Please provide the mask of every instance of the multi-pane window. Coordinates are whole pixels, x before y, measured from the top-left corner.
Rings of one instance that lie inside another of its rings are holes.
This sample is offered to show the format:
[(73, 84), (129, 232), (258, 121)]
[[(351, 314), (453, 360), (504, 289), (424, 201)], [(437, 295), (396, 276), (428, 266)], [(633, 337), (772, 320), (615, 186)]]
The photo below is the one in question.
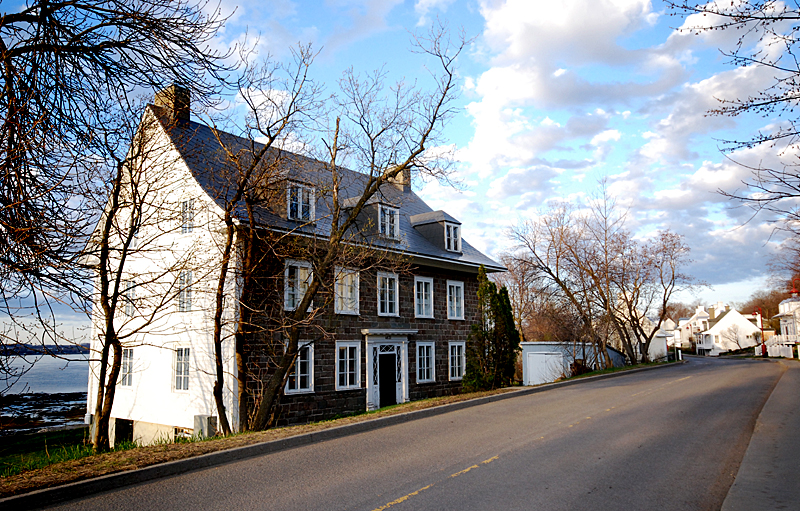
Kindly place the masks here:
[(448, 319), (464, 319), (463, 292), (463, 282), (447, 281), (447, 286), (448, 292), (447, 296), (448, 314)]
[(427, 382), (434, 381), (434, 344), (431, 342), (417, 342), (417, 382)]
[(465, 367), (465, 342), (451, 342), (449, 345), (449, 374), (450, 380), (459, 380), (463, 378)]
[(134, 316), (135, 312), (135, 292), (136, 290), (134, 282), (126, 281), (122, 283), (123, 291), (121, 296), (124, 315), (129, 318)]
[(459, 225), (450, 223), (445, 223), (445, 244), (446, 250), (456, 252), (461, 252), (461, 246), (460, 229)]
[(190, 312), (192, 309), (192, 270), (186, 270), (179, 273), (178, 286), (178, 312)]
[(415, 316), (419, 318), (433, 318), (433, 278), (415, 277)]
[(189, 390), (189, 362), (190, 348), (176, 348), (175, 377), (175, 390)]
[(336, 343), (337, 354), (336, 357), (336, 390), (342, 390), (360, 387), (360, 342), (356, 341), (341, 341)]
[(378, 291), (378, 315), (383, 316), (395, 316), (399, 315), (398, 300), (398, 278), (396, 274), (379, 272), (377, 277)]
[(358, 271), (344, 268), (335, 267), (335, 284), (334, 288), (335, 308), (335, 313), (340, 314), (359, 314), (359, 275)]
[(314, 190), (310, 187), (297, 184), (289, 184), (287, 191), (287, 215), (289, 219), (307, 221), (314, 221)]
[(313, 344), (306, 341), (301, 341), (297, 356), (288, 378), (285, 391), (287, 393), (313, 392)]
[(133, 349), (122, 349), (122, 358), (119, 381), (122, 386), (132, 386), (133, 362)]
[(306, 292), (311, 281), (312, 275), (312, 268), (310, 262), (300, 261), (288, 260), (285, 267), (284, 290), (284, 306), (285, 310), (294, 310), (298, 307)]
[(182, 202), (181, 207), (181, 233), (184, 234), (192, 232), (194, 225), (194, 199), (189, 199)]
[(379, 224), (380, 234), (389, 238), (395, 239), (399, 237), (399, 209), (383, 205), (379, 205)]

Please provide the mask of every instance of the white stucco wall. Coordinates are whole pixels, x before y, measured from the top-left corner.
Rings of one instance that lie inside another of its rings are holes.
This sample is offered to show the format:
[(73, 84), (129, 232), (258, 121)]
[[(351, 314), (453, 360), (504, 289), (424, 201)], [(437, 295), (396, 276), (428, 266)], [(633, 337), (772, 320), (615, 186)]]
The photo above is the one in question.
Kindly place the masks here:
[[(150, 152), (143, 167), (147, 182), (153, 184), (143, 216), (145, 220), (137, 235), (138, 247), (124, 265), (123, 278), (137, 284), (135, 298), (139, 309), (133, 318), (126, 317), (121, 306), (115, 320), (124, 348), (133, 349), (132, 386), (117, 385), (112, 417), (174, 427), (193, 428), (195, 415), (217, 415), (212, 394), (214, 381), (213, 330), (214, 295), (218, 278), (222, 229), (221, 210), (195, 180), (162, 129), (149, 141), (156, 149)], [(233, 333), (235, 326), (236, 283), (235, 276), (236, 260), (234, 255), (225, 288), (227, 306), (223, 319), (223, 356), (226, 376), (224, 397), (229, 418), (234, 425), (238, 422), (236, 406), (236, 374)], [(89, 413), (94, 413), (99, 366), (100, 334), (103, 330), (102, 312), (96, 302), (93, 314), (92, 348), (95, 361), (91, 363), (87, 402)], [(190, 348), (189, 390), (175, 390), (175, 348)], [(178, 273), (189, 269), (192, 273), (191, 312), (179, 312), (177, 301)], [(181, 202), (194, 199), (194, 226), (191, 233), (181, 233)]]

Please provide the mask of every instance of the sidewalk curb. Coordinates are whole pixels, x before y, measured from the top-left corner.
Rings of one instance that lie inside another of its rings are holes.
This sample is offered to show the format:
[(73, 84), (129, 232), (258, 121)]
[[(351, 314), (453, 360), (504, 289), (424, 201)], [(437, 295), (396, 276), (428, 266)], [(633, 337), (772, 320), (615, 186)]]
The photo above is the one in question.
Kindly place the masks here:
[(26, 509), (42, 507), (106, 491), (205, 468), (216, 466), (248, 458), (282, 451), (318, 442), (330, 440), (451, 412), (502, 400), (534, 394), (557, 388), (632, 374), (657, 369), (673, 367), (685, 364), (685, 361), (610, 373), (508, 391), (503, 393), (369, 420), (257, 444), (219, 451), (133, 470), (116, 473), (25, 493), (0, 499), (0, 508), (9, 509), (10, 505), (17, 509)]

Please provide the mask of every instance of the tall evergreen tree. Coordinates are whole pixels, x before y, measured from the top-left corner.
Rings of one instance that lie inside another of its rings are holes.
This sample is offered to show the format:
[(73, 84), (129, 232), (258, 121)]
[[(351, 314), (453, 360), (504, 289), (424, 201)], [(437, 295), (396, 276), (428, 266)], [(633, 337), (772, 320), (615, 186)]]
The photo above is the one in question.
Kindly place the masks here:
[(467, 344), (467, 356), (466, 369), (463, 385), (466, 390), (487, 390), (510, 385), (513, 381), (520, 338), (514, 322), (513, 313), (507, 289), (503, 287), (498, 291), (496, 285), (487, 278), (485, 270), (481, 265), (478, 276), (478, 299), (479, 323), (472, 326), (472, 332)]

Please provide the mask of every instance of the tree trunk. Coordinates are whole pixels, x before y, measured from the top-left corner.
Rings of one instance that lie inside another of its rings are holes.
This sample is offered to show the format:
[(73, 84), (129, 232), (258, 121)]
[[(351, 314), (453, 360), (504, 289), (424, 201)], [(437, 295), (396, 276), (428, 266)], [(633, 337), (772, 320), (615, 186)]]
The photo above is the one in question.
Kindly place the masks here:
[(113, 405), (117, 380), (120, 372), (122, 353), (122, 348), (118, 340), (114, 339), (106, 339), (106, 346), (103, 350), (107, 352), (109, 344), (113, 350), (113, 361), (109, 372), (107, 381), (100, 381), (100, 385), (105, 385), (105, 393), (102, 403), (97, 403), (93, 446), (98, 453), (110, 450), (110, 437), (109, 433), (110, 417)]

